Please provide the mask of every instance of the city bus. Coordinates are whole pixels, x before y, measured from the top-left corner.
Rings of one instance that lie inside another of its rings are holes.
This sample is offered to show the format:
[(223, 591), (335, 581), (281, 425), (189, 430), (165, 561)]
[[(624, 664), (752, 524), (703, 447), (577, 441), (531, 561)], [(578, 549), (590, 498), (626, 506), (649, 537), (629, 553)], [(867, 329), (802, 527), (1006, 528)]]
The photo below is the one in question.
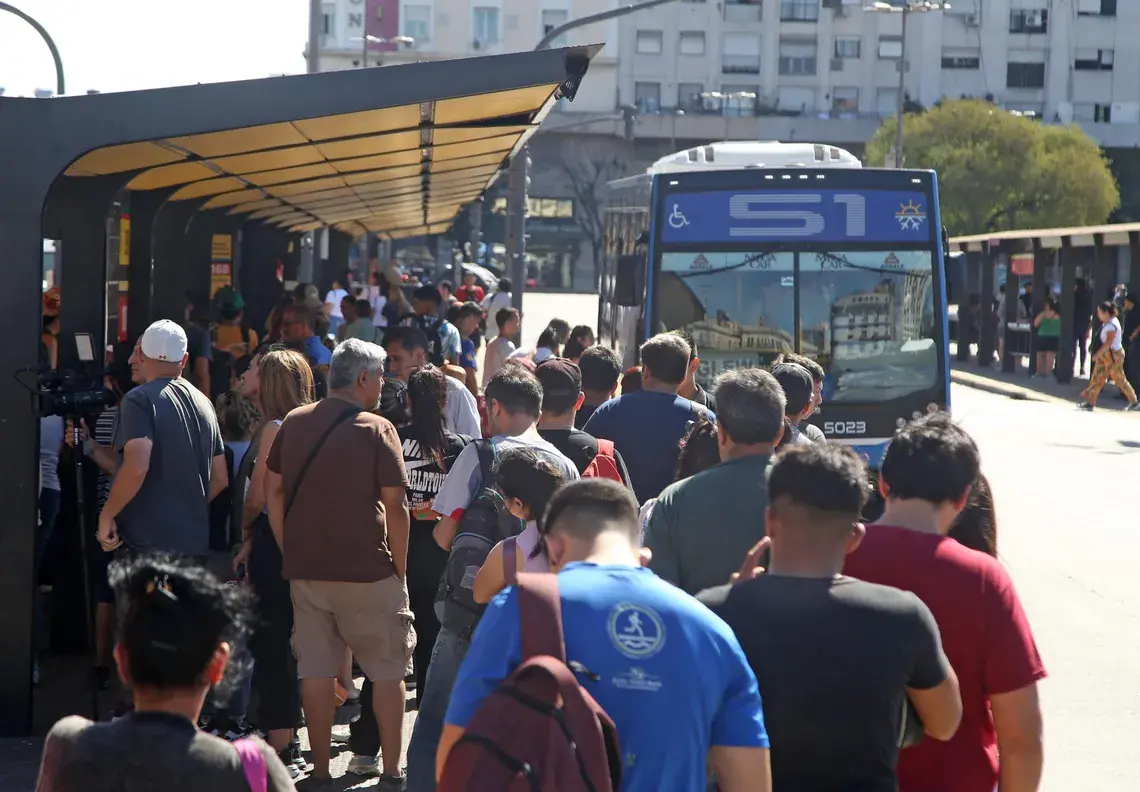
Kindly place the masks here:
[(895, 428), (925, 411), (949, 407), (949, 367), (945, 281), (946, 236), (940, 223), (936, 174), (930, 171), (863, 168), (857, 157), (835, 146), (805, 143), (735, 142), (702, 146), (663, 157), (641, 175), (610, 182), (604, 212), (604, 257), (601, 263), (598, 340), (614, 348), (627, 367), (636, 364), (639, 343), (658, 332), (685, 329), (694, 337), (701, 361), (697, 381), (708, 388), (719, 373), (737, 367), (771, 364), (780, 353), (793, 352), (815, 359), (826, 371), (823, 408), (811, 419), (830, 440), (854, 446), (875, 469)]

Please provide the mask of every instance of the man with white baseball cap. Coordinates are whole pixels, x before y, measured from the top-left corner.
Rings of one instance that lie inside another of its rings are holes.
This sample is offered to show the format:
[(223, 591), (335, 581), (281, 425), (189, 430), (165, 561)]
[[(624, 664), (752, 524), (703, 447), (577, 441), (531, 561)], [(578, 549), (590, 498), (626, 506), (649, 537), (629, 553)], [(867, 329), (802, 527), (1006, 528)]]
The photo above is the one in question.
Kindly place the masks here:
[(127, 393), (120, 406), (115, 447), (121, 449), (121, 461), (99, 519), (98, 537), (104, 551), (111, 552), (125, 545), (130, 551), (153, 551), (177, 556), (204, 557), (210, 553), (208, 503), (229, 484), (223, 445), (213, 406), (205, 395), (181, 376), (188, 357), (188, 337), (182, 327), (169, 320), (158, 320), (145, 330), (130, 361), (145, 382)]

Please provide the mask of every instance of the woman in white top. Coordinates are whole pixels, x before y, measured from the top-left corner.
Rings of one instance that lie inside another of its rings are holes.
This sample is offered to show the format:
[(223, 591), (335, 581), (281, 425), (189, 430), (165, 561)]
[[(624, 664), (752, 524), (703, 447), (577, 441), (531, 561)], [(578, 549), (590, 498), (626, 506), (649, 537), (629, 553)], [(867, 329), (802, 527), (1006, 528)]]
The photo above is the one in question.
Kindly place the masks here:
[[(324, 303), (324, 311), (330, 319), (330, 333), (335, 336), (336, 332), (346, 321), (341, 308), (341, 303), (349, 294), (348, 290), (343, 286), (341, 280), (334, 280), (330, 291), (326, 295)], [(348, 281), (348, 275), (344, 279)]]
[(1117, 316), (1118, 309), (1114, 302), (1107, 301), (1100, 304), (1097, 309), (1097, 316), (1101, 323), (1100, 336), (1101, 345), (1093, 356), (1093, 369), (1088, 387), (1082, 392), (1079, 408), (1090, 411), (1094, 409), (1101, 390), (1108, 381), (1112, 380), (1129, 401), (1126, 410), (1134, 410), (1140, 407), (1134, 390), (1128, 382), (1124, 372), (1125, 353), (1123, 347), (1122, 328)]

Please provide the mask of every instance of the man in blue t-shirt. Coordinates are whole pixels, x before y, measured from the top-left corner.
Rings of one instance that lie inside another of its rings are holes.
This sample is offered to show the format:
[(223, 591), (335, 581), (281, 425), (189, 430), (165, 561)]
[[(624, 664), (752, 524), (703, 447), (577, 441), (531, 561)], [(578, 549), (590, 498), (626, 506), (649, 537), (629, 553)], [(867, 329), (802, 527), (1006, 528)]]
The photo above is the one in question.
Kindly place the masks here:
[[(735, 637), (725, 623), (693, 599), (639, 565), (639, 509), (628, 489), (606, 479), (585, 479), (562, 488), (547, 506), (545, 544), (552, 569), (557, 568), (567, 657), (580, 682), (615, 722), (623, 756), (622, 792), (658, 792), (662, 790), (704, 790), (708, 770), (714, 771), (721, 792), (769, 792), (770, 784), (769, 747), (756, 680)], [(512, 587), (495, 597), (481, 620), (453, 688), (437, 758), (437, 778), (451, 750), (484, 701), (521, 661), (520, 622), (516, 588)]]
[(675, 333), (662, 333), (645, 342), (640, 349), (642, 390), (606, 402), (597, 409), (583, 428), (585, 432), (597, 438), (611, 440), (625, 461), (636, 496), (641, 503), (659, 495), (663, 489), (674, 481), (680, 442), (692, 421), (703, 415), (712, 419), (714, 414), (706, 408), (676, 394), (688, 371), (690, 350), (686, 341)]

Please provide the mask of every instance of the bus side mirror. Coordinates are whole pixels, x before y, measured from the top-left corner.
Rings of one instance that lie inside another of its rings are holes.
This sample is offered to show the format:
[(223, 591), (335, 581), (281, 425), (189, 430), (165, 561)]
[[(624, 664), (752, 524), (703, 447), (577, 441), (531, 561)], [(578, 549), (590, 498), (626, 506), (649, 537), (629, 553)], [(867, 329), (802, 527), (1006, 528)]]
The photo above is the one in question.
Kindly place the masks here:
[(631, 254), (618, 257), (615, 275), (614, 294), (614, 302), (620, 306), (639, 306), (643, 303), (644, 294), (645, 256), (640, 254)]

